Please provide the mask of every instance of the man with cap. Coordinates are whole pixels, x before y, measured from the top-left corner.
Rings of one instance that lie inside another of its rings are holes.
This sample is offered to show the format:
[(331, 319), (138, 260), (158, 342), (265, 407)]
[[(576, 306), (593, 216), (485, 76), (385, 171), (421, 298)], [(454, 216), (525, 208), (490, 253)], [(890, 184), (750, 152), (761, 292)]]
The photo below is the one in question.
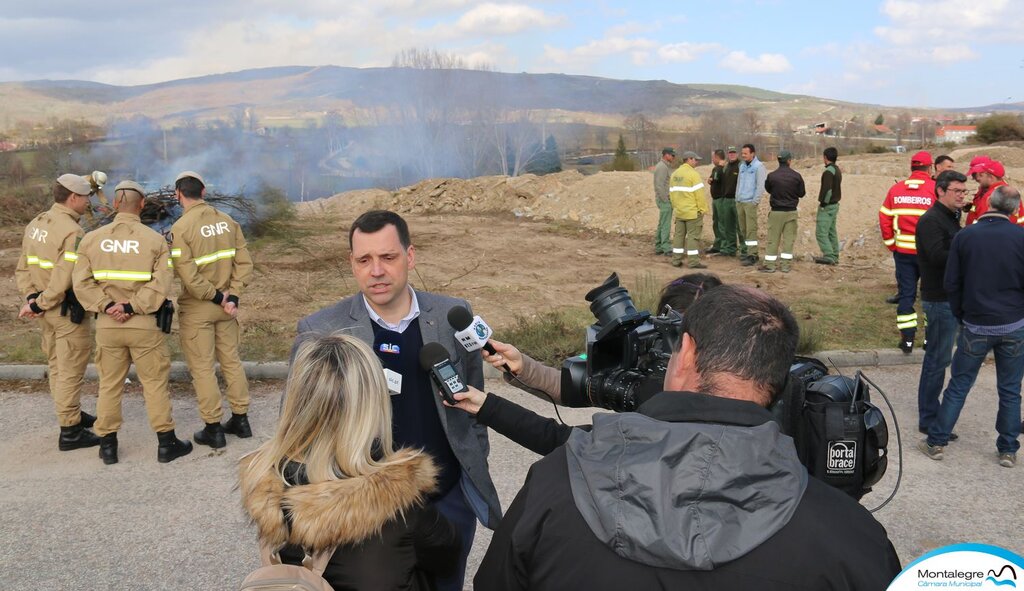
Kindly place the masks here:
[(26, 301), (19, 313), (19, 318), (32, 318), (38, 320), (42, 335), (42, 349), (47, 358), (50, 392), (53, 399), (60, 429), (57, 449), (65, 451), (98, 445), (100, 439), (87, 429), (93, 425), (95, 418), (81, 410), (80, 398), (84, 375), (92, 347), (89, 318), (81, 312), (72, 314), (70, 308), (79, 306), (72, 290), (72, 273), (77, 257), (78, 244), (84, 234), (78, 220), (89, 208), (90, 183), (79, 175), (65, 174), (58, 178), (53, 188), (54, 203), (48, 211), (38, 214), (27, 226), (23, 235), (22, 250), (15, 269), (17, 288)]
[(707, 268), (700, 261), (700, 242), (703, 226), (703, 216), (708, 210), (704, 183), (694, 167), (701, 158), (695, 152), (687, 151), (682, 154), (683, 163), (673, 172), (670, 181), (670, 196), (675, 219), (675, 233), (673, 238), (672, 265), (678, 267), (683, 266), (683, 255), (686, 255), (689, 268)]
[(114, 207), (117, 213), (112, 222), (85, 235), (81, 242), (73, 275), (74, 290), (85, 310), (96, 313), (96, 364), (99, 376), (99, 393), (95, 431), (101, 437), (99, 455), (105, 464), (118, 463), (117, 432), (122, 424), (121, 401), (125, 381), (130, 365), (134, 363), (141, 384), (150, 425), (158, 436), (158, 462), (166, 463), (192, 452), (192, 443), (176, 439), (168, 389), (170, 358), (165, 337), (155, 314), (162, 308), (171, 294), (172, 272), (168, 246), (163, 236), (142, 224), (139, 217), (145, 198), (145, 190), (136, 182), (124, 181), (115, 186)]
[(739, 230), (735, 198), (740, 164), (737, 150), (735, 146), (729, 146), (726, 152), (727, 158), (723, 169), (722, 198), (718, 203), (721, 228), (723, 236), (719, 254), (723, 256), (735, 256), (738, 250), (744, 256), (746, 252), (746, 247), (741, 237), (738, 240)]
[(914, 307), (920, 274), (917, 259), (916, 228), (919, 217), (931, 208), (935, 200), (935, 184), (930, 175), (932, 159), (928, 151), (920, 151), (911, 157), (911, 174), (909, 178), (894, 185), (889, 191), (879, 211), (879, 221), (883, 242), (893, 253), (899, 298), (896, 315), (896, 326), (900, 333), (899, 347), (906, 355), (912, 351), (918, 322), (917, 314)]
[[(172, 227), (171, 258), (182, 287), (178, 300), (182, 352), (189, 368), (205, 427), (193, 435), (196, 442), (216, 449), (226, 446), (225, 432), (247, 439), (252, 435), (247, 416), (249, 397), (247, 380), (238, 351), (240, 332), (236, 317), (241, 291), (253, 278), (253, 265), (241, 227), (227, 214), (217, 210), (205, 201), (205, 183), (199, 174), (186, 170), (175, 179), (175, 195), (184, 209), (182, 216)], [(214, 360), (220, 363), (232, 416), (223, 426), (220, 422), (223, 414), (221, 393), (214, 370)]]
[(669, 192), (669, 183), (672, 172), (672, 168), (676, 155), (674, 148), (668, 147), (662, 149), (662, 158), (654, 168), (654, 186), (656, 202), (659, 212), (659, 218), (655, 236), (655, 254), (664, 255), (671, 255), (672, 244), (671, 239), (672, 207)]
[(823, 152), (823, 159), (825, 166), (821, 179), (818, 200), (819, 207), (816, 216), (816, 241), (822, 253), (821, 257), (814, 257), (814, 262), (818, 264), (833, 265), (838, 264), (839, 248), (837, 229), (837, 217), (841, 196), (842, 174), (841, 169), (837, 166), (838, 150), (834, 147), (828, 147)]
[(800, 174), (789, 166), (793, 154), (788, 150), (782, 150), (778, 156), (779, 168), (768, 174), (765, 183), (765, 190), (769, 193), (771, 210), (768, 215), (768, 242), (763, 266), (760, 270), (767, 273), (774, 273), (779, 259), (780, 270), (784, 273), (790, 272), (793, 259), (793, 248), (797, 231), (797, 208), (800, 200), (806, 193), (804, 180)]
[(746, 253), (741, 260), (742, 266), (751, 266), (759, 262), (758, 251), (758, 204), (764, 192), (764, 188), (767, 172), (762, 162), (757, 158), (754, 144), (744, 144), (740, 153), (743, 161), (740, 165), (735, 199), (740, 229), (740, 237), (744, 242)]
[[(1002, 179), (1005, 175), (1005, 169), (1002, 162), (986, 158), (971, 166), (969, 173), (979, 183), (979, 188), (966, 219), (965, 227), (977, 223), (979, 218), (988, 211), (990, 197), (997, 188), (1008, 184)], [(1011, 223), (1024, 224), (1024, 205), (1015, 216), (1010, 216)]]

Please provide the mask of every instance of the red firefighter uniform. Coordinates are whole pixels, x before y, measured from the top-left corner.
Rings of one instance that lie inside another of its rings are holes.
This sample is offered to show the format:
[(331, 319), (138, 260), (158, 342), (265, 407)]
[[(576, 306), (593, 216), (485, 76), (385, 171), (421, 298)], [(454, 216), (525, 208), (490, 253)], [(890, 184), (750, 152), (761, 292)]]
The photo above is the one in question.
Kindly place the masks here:
[(884, 244), (893, 252), (916, 255), (916, 227), (919, 217), (933, 205), (935, 198), (935, 184), (926, 171), (914, 171), (909, 178), (894, 185), (889, 191), (879, 211), (879, 223)]
[[(1005, 181), (1000, 180), (991, 185), (984, 191), (979, 190), (966, 217), (965, 227), (977, 222), (978, 219), (988, 211), (989, 207), (989, 201), (992, 194), (998, 187), (1009, 185)], [(1018, 210), (1017, 216), (1010, 216), (1010, 220), (1015, 223), (1020, 225), (1024, 225), (1024, 203), (1022, 203)]]
[(935, 186), (927, 171), (914, 171), (908, 179), (897, 183), (890, 189), (879, 211), (879, 223), (884, 244), (893, 251), (899, 295), (896, 317), (896, 325), (901, 334), (900, 348), (908, 354), (913, 347), (918, 320), (914, 307), (920, 273), (917, 266), (916, 227), (920, 216), (931, 207), (935, 199)]

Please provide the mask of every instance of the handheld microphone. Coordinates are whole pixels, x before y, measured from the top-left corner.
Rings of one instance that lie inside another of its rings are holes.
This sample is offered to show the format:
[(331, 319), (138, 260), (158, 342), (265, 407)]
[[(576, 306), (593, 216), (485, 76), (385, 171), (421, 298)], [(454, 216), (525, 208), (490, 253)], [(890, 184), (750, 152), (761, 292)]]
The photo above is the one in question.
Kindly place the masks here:
[(467, 351), (472, 352), (482, 348), (492, 355), (497, 353), (488, 341), (493, 333), (492, 329), (478, 316), (472, 316), (467, 308), (460, 306), (455, 306), (449, 310), (447, 317), (449, 323), (456, 331), (455, 336)]
[(424, 344), (419, 355), (419, 360), (421, 368), (431, 375), (432, 379), (437, 386), (443, 399), (451, 405), (458, 404), (453, 395), (457, 392), (464, 392), (469, 390), (462, 381), (450, 359), (448, 351), (440, 343), (433, 342)]

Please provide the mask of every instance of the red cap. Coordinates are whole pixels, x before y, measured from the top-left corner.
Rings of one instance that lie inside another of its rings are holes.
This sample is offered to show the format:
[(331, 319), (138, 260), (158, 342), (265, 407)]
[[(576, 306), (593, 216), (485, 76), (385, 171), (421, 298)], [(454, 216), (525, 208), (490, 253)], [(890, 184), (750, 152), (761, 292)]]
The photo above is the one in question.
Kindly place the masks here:
[(932, 156), (929, 152), (925, 151), (920, 151), (912, 156), (911, 161), (911, 166), (929, 166), (933, 164)]
[(972, 168), (979, 164), (983, 162), (987, 162), (992, 161), (990, 157), (986, 155), (978, 155), (971, 159), (969, 166)]
[(1000, 179), (1005, 176), (1005, 168), (999, 161), (991, 160), (986, 160), (972, 166), (969, 170), (969, 174), (973, 175), (982, 172), (987, 172)]

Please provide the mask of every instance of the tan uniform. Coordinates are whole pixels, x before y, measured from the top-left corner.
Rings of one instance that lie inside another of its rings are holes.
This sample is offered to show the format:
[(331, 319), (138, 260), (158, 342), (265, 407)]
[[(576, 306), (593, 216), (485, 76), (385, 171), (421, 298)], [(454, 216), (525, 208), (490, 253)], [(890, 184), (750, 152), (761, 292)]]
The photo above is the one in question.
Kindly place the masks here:
[[(100, 381), (95, 432), (101, 436), (117, 432), (122, 422), (121, 400), (125, 378), (133, 361), (143, 388), (145, 401), (151, 427), (158, 433), (174, 430), (168, 391), (170, 357), (164, 334), (157, 325), (154, 314), (171, 294), (172, 273), (168, 246), (161, 235), (143, 225), (138, 215), (119, 213), (111, 223), (87, 234), (81, 241), (73, 274), (75, 292), (85, 310), (98, 313), (96, 324), (96, 362)], [(122, 324), (105, 313), (109, 306), (124, 302), (131, 305), (134, 315)]]
[(172, 228), (171, 256), (182, 287), (178, 300), (181, 346), (192, 377), (202, 420), (209, 425), (222, 419), (222, 399), (214, 369), (214, 360), (218, 361), (225, 381), (227, 398), (233, 414), (246, 414), (249, 403), (248, 385), (238, 351), (240, 332), (237, 320), (224, 310), (218, 301), (226, 291), (235, 302), (252, 277), (253, 265), (241, 227), (231, 217), (201, 200), (189, 206)]
[(40, 214), (26, 226), (22, 244), (22, 252), (16, 267), (16, 279), (19, 292), (27, 299), (37, 293), (35, 304), (46, 313), (38, 319), (42, 332), (42, 349), (48, 360), (50, 390), (60, 427), (76, 426), (81, 420), (80, 396), (85, 372), (92, 346), (89, 318), (75, 325), (68, 316), (60, 316), (60, 309), (67, 290), (71, 288), (73, 268), (77, 259), (77, 245), (84, 233), (78, 222), (80, 215), (63, 204), (55, 203), (49, 210)]

